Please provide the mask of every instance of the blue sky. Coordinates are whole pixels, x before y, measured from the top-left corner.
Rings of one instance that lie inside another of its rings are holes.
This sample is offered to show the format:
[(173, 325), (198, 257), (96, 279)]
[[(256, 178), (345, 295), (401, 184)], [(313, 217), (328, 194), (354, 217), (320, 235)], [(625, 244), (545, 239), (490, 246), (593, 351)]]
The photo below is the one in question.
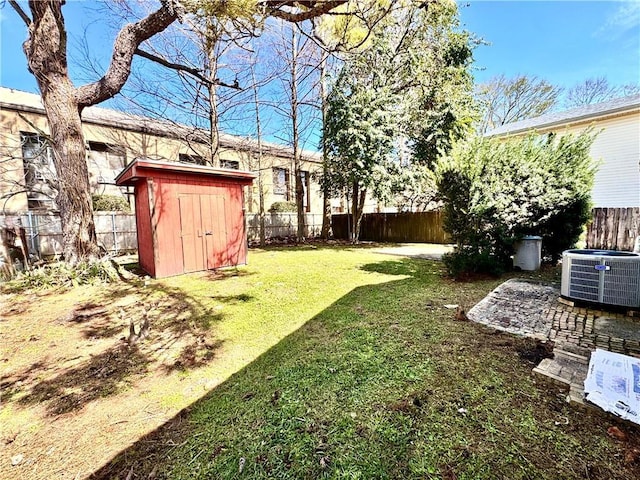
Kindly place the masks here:
[[(476, 63), (474, 73), (476, 80), (482, 82), (501, 73), (509, 77), (519, 74), (536, 75), (560, 86), (569, 87), (589, 77), (606, 76), (612, 84), (640, 83), (640, 1), (615, 2), (611, 1), (484, 1), (472, 0), (468, 2), (459, 2), (461, 20), (464, 28), (491, 44), (478, 46), (475, 53)], [(6, 2), (0, 12), (0, 82), (2, 86), (37, 92), (35, 80), (28, 72), (21, 45), (26, 36), (25, 25)], [(67, 27), (70, 34), (70, 52), (85, 29), (91, 37), (97, 39), (92, 54), (106, 59), (110, 56), (111, 38), (99, 19), (99, 13), (85, 9), (94, 2), (76, 0), (68, 2), (64, 9)], [(80, 77), (72, 67), (72, 78), (77, 81)]]
[(558, 85), (569, 87), (589, 77), (606, 76), (612, 84), (640, 83), (640, 1), (615, 2), (611, 1), (472, 1), (459, 3), (461, 20), (464, 27), (489, 43), (478, 47), (475, 53), (476, 69), (474, 73), (476, 80), (482, 82), (502, 73), (510, 77), (520, 74), (536, 75)]

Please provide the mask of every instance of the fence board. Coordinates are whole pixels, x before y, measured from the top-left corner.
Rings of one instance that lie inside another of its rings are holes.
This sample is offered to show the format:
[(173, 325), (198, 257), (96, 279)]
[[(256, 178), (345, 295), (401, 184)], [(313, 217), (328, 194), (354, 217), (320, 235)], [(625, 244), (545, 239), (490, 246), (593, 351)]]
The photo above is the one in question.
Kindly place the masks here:
[[(265, 238), (273, 238), (293, 236), (297, 235), (297, 213), (293, 212), (289, 213), (269, 213), (265, 214)], [(260, 237), (260, 218), (258, 213), (245, 213), (248, 241), (258, 241)], [(310, 238), (319, 236), (321, 232), (322, 222), (322, 215), (307, 213), (305, 217), (307, 229), (307, 237)]]
[[(361, 226), (360, 239), (366, 241), (434, 243), (443, 244), (450, 243), (449, 237), (443, 229), (443, 214), (437, 210), (432, 212), (388, 213), (373, 213), (364, 215)], [(347, 214), (332, 215), (332, 229), (335, 238), (348, 239), (351, 222), (351, 215)]]
[(640, 208), (595, 208), (592, 212), (592, 223), (588, 226), (587, 237), (587, 248), (596, 249), (605, 249), (627, 251), (633, 250), (636, 236), (640, 235), (639, 227), (640, 221)]

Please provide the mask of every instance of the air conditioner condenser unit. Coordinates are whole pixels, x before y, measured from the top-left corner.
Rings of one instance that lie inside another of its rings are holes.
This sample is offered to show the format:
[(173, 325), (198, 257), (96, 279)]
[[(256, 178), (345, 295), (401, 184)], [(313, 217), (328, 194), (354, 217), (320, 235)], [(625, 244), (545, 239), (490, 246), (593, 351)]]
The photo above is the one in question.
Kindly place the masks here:
[(568, 250), (562, 253), (562, 267), (561, 295), (570, 299), (633, 308), (640, 308), (640, 254), (635, 253), (606, 250)]

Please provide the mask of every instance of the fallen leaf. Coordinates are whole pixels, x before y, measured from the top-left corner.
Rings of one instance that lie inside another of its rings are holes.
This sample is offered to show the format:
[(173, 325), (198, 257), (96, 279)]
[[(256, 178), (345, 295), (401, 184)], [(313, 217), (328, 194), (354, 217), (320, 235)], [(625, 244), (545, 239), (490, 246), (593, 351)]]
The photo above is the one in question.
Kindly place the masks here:
[(625, 453), (624, 460), (625, 464), (630, 465), (636, 463), (640, 460), (640, 449), (636, 448), (631, 448), (633, 449), (628, 449)]
[(565, 417), (563, 416), (561, 417), (562, 421), (554, 421), (554, 425), (557, 426), (563, 425), (567, 425), (569, 424), (569, 420), (568, 417)]
[(613, 427), (609, 427), (607, 431), (608, 435), (617, 440), (623, 442), (627, 440), (627, 436), (625, 432), (624, 432), (620, 429), (618, 427), (612, 426)]

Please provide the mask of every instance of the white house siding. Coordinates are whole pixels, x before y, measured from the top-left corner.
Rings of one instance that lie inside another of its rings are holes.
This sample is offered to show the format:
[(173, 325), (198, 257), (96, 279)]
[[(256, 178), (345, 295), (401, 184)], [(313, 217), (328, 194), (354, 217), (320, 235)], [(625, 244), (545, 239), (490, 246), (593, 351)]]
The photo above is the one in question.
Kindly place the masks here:
[[(592, 124), (595, 130), (600, 132), (594, 142), (590, 152), (592, 158), (601, 164), (596, 175), (592, 192), (593, 207), (606, 208), (640, 207), (640, 113), (635, 113), (603, 120), (598, 120)], [(583, 131), (590, 125), (584, 124), (580, 125), (545, 129), (547, 131), (553, 131), (558, 134), (571, 133), (578, 133)]]

